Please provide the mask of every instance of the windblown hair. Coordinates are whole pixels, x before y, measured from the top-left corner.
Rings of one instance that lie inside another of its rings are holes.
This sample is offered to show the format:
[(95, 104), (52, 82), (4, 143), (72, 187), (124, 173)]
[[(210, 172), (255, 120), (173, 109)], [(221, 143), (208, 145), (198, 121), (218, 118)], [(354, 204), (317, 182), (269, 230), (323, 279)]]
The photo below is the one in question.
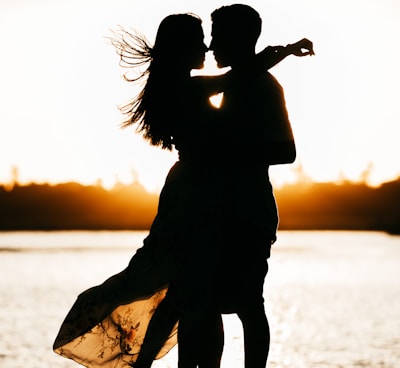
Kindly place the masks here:
[(152, 58), (152, 48), (145, 37), (135, 31), (130, 31), (120, 26), (119, 29), (112, 31), (114, 37), (110, 37), (111, 44), (115, 47), (116, 51), (120, 57), (120, 65), (124, 68), (134, 68), (143, 66), (147, 66), (146, 70), (138, 75), (136, 78), (130, 78), (126, 72), (124, 75), (124, 79), (129, 82), (134, 82), (145, 77), (149, 72), (149, 65)]
[(120, 65), (131, 70), (136, 69), (136, 77), (128, 72), (124, 74), (124, 79), (129, 82), (144, 82), (145, 84), (141, 91), (132, 99), (119, 108), (126, 118), (121, 125), (124, 128), (137, 123), (136, 131), (142, 133), (144, 138), (149, 141), (151, 145), (160, 146), (164, 149), (172, 150), (172, 131), (171, 122), (174, 117), (174, 110), (172, 104), (174, 94), (174, 88), (179, 88), (174, 83), (174, 73), (179, 67), (180, 58), (176, 57), (188, 43), (190, 44), (191, 30), (201, 24), (200, 18), (191, 14), (174, 14), (168, 16), (161, 22), (157, 32), (155, 43), (151, 46), (145, 37), (135, 31), (129, 31), (121, 27), (113, 32), (114, 36), (109, 39), (120, 57)]

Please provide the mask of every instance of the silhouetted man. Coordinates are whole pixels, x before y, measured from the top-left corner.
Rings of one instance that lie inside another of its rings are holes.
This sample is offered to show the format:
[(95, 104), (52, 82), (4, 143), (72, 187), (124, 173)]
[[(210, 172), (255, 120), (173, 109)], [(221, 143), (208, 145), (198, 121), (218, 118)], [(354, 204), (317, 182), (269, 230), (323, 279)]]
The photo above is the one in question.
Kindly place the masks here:
[(290, 163), (294, 161), (296, 154), (295, 146), (287, 112), (282, 88), (272, 75), (256, 66), (255, 57), (255, 46), (261, 31), (261, 18), (254, 9), (245, 5), (238, 4), (219, 8), (212, 13), (212, 39), (210, 47), (219, 67), (231, 66), (230, 79), (225, 89), (221, 110), (225, 117), (228, 128), (225, 139), (228, 165), (224, 168), (226, 176), (226, 204), (223, 230), (224, 234), (221, 263), (221, 312), (236, 313), (244, 324), (245, 368), (264, 368), (268, 357), (270, 336), (268, 323), (264, 307), (263, 290), (264, 280), (267, 273), (271, 244), (275, 241), (278, 222), (278, 214), (268, 174), (268, 165)]

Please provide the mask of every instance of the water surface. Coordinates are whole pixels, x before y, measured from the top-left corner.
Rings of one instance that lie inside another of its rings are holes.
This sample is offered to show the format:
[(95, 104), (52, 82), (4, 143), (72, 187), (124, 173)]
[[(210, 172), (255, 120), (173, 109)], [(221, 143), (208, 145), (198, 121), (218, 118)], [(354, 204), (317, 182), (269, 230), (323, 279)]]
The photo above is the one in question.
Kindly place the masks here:
[[(324, 232), (318, 231), (292, 232), (280, 232), (270, 260), (270, 269), (265, 285), (266, 310), (270, 321), (272, 338), (268, 368), (353, 368), (360, 367), (399, 368), (400, 362), (400, 237), (377, 232)], [(9, 368), (79, 368), (78, 364), (52, 353), (51, 346), (62, 321), (78, 294), (85, 289), (100, 283), (113, 274), (125, 268), (131, 256), (140, 245), (147, 232), (103, 232), (74, 231), (70, 232), (0, 232), (0, 325), (2, 329), (0, 336), (0, 367)], [(222, 368), (243, 367), (243, 341), (240, 323), (234, 315), (224, 316), (226, 339)], [(165, 359), (155, 362), (153, 366), (159, 368), (176, 367), (176, 351), (172, 351)]]

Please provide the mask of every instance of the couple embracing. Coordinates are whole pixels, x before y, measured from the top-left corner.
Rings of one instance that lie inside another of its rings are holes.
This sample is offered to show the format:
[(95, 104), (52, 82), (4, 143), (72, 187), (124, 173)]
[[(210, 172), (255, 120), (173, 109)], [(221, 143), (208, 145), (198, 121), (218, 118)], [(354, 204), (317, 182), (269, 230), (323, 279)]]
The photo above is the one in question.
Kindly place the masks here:
[[(146, 65), (146, 69), (137, 79), (146, 78), (144, 89), (121, 109), (127, 116), (124, 126), (134, 124), (151, 145), (179, 151), (179, 161), (171, 168), (160, 195), (158, 211), (144, 244), (131, 259), (126, 269), (80, 295), (63, 322), (53, 347), (56, 352), (87, 367), (124, 367), (149, 368), (154, 360), (163, 356), (178, 342), (178, 368), (219, 368), (224, 341), (221, 313), (236, 313), (243, 324), (245, 357), (245, 368), (265, 368), (268, 356), (270, 339), (268, 321), (264, 310), (263, 288), (271, 245), (275, 242), (278, 223), (278, 214), (268, 174), (269, 165), (292, 163), (297, 155), (281, 85), (267, 70), (289, 55), (304, 56), (313, 54), (312, 43), (306, 39), (285, 47), (268, 47), (256, 55), (255, 47), (261, 31), (261, 18), (255, 10), (247, 5), (236, 4), (222, 7), (212, 13), (212, 37), (210, 46), (206, 47), (200, 18), (192, 14), (176, 14), (166, 17), (160, 24), (153, 47), (140, 35), (121, 29), (113, 39), (123, 65), (133, 67)], [(191, 76), (192, 69), (202, 69), (207, 50), (212, 51), (219, 67), (232, 67), (229, 72), (216, 76)], [(223, 92), (222, 105), (217, 109), (210, 104), (210, 96)]]

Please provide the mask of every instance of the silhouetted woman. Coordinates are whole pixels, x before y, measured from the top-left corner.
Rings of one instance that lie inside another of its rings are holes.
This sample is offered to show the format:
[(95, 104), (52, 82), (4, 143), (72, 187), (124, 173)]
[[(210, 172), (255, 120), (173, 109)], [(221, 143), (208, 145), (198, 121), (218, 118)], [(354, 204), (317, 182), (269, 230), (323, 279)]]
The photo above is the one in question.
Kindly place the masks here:
[[(129, 116), (124, 125), (135, 124), (152, 145), (170, 149), (174, 146), (179, 152), (179, 160), (170, 171), (160, 197), (158, 213), (146, 242), (154, 247), (157, 243), (166, 250), (173, 266), (167, 297), (156, 312), (155, 329), (159, 332), (160, 318), (167, 323), (168, 319), (162, 318), (166, 311), (177, 314), (168, 320), (174, 325), (179, 315), (178, 344), (179, 367), (201, 366), (208, 367), (218, 367), (222, 351), (222, 322), (211, 291), (217, 259), (218, 248), (216, 244), (218, 229), (222, 181), (214, 162), (218, 160), (217, 151), (225, 130), (216, 110), (211, 106), (209, 100), (210, 94), (221, 91), (225, 77), (209, 78), (191, 78), (190, 70), (202, 68), (207, 48), (204, 44), (204, 38), (200, 19), (191, 15), (172, 15), (161, 22), (153, 49), (135, 36), (124, 33), (125, 38), (131, 36), (131, 40), (143, 45), (142, 52), (127, 46), (125, 42), (115, 43), (125, 64), (136, 64), (148, 49), (151, 61), (145, 73), (147, 77), (145, 86), (140, 94), (122, 109)], [(148, 360), (145, 364), (142, 352), (135, 366), (144, 367), (152, 363)]]
[[(203, 245), (198, 241), (207, 224), (207, 233), (211, 236), (216, 221), (210, 217), (212, 198), (208, 193), (217, 193), (215, 186), (211, 192), (212, 178), (202, 160), (208, 161), (207, 155), (219, 140), (220, 128), (215, 125), (214, 110), (208, 101), (209, 95), (220, 91), (224, 82), (223, 77), (201, 78), (191, 78), (189, 71), (203, 67), (206, 48), (200, 18), (189, 14), (177, 14), (166, 17), (160, 24), (154, 45), (150, 47), (144, 38), (124, 30), (118, 31), (112, 41), (118, 51), (125, 66), (148, 66), (135, 80), (147, 78), (143, 90), (129, 103), (121, 108), (127, 116), (124, 126), (134, 124), (151, 145), (171, 150), (174, 146), (179, 152), (179, 160), (170, 171), (160, 197), (158, 212), (144, 245), (134, 256), (125, 270), (81, 294), (64, 321), (54, 344), (54, 351), (89, 367), (123, 367), (134, 363), (140, 350), (148, 322), (164, 296), (169, 285), (173, 285), (166, 301), (173, 301), (173, 305), (164, 304), (161, 315), (169, 326), (163, 329), (162, 339), (157, 336), (151, 338), (159, 344), (160, 340), (165, 346), (153, 356), (154, 349), (151, 342), (146, 344), (148, 353), (141, 353), (141, 361), (136, 366), (149, 366), (154, 358), (164, 356), (176, 342), (176, 322), (188, 308), (181, 300), (186, 300), (193, 305), (190, 294), (196, 283), (204, 285), (200, 279), (192, 279), (194, 269), (188, 265), (200, 267), (199, 260), (193, 261), (195, 252), (185, 251)], [(174, 326), (164, 342), (164, 331), (170, 329), (170, 320)], [(214, 259), (211, 254), (207, 254), (207, 259)], [(207, 250), (214, 251), (210, 244)]]

